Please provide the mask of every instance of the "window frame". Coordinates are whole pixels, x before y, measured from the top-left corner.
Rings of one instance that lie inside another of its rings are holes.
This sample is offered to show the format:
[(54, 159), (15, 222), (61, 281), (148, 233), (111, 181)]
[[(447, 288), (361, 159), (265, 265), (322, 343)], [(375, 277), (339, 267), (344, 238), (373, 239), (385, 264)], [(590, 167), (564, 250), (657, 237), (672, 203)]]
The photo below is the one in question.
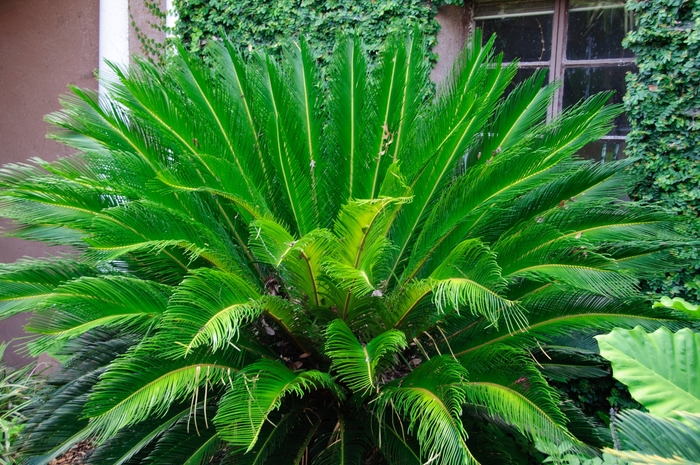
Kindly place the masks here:
[[(554, 7), (552, 25), (551, 50), (550, 59), (545, 61), (519, 61), (519, 68), (524, 69), (548, 69), (549, 82), (559, 81), (563, 84), (558, 87), (553, 97), (553, 101), (549, 111), (550, 116), (560, 113), (563, 109), (564, 93), (564, 79), (566, 70), (577, 68), (626, 67), (635, 64), (635, 57), (573, 60), (567, 59), (566, 53), (568, 34), (570, 0), (554, 0)], [(475, 2), (470, 2), (470, 9), (469, 13), (471, 30), (475, 29), (476, 21), (483, 19), (496, 19), (487, 16), (479, 17), (475, 15)], [(615, 140), (624, 141), (627, 137), (623, 135), (607, 135), (601, 139), (606, 140)]]

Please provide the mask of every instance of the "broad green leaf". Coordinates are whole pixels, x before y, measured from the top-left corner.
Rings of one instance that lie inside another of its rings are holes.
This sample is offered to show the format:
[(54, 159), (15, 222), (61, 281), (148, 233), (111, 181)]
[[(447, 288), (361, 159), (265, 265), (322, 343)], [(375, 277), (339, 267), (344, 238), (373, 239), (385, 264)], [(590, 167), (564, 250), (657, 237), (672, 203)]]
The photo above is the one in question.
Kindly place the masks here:
[(596, 336), (602, 356), (611, 361), (614, 377), (628, 386), (631, 395), (652, 413), (662, 417), (677, 416), (676, 411), (685, 411), (693, 413), (700, 413), (700, 334), (684, 329), (674, 333), (663, 327), (650, 334), (646, 333), (640, 326), (632, 330), (615, 329), (609, 334)]
[(654, 303), (653, 306), (654, 308), (661, 307), (671, 308), (682, 312), (694, 318), (698, 318), (700, 316), (700, 312), (698, 310), (700, 307), (699, 305), (694, 305), (690, 303), (679, 297), (670, 298), (666, 296), (662, 296), (659, 301)]

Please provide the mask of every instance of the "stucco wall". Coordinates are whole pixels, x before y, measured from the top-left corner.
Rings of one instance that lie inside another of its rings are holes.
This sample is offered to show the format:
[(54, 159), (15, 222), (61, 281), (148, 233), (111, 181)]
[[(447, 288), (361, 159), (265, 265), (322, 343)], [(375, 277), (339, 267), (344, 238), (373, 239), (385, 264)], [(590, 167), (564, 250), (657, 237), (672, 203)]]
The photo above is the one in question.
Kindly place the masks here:
[[(71, 150), (45, 138), (47, 125), (43, 122), (44, 115), (60, 108), (58, 96), (66, 92), (68, 83), (90, 88), (97, 88), (92, 74), (98, 65), (98, 14), (99, 0), (0, 0), (0, 164), (23, 161), (31, 157), (39, 157), (50, 160), (69, 154)], [(0, 238), (0, 263), (13, 262), (23, 256), (39, 256), (57, 252), (37, 244), (10, 238)], [(0, 343), (22, 334), (21, 327), (26, 317), (18, 316), (9, 320), (0, 321)], [(21, 360), (9, 350), (5, 357), (13, 364)]]

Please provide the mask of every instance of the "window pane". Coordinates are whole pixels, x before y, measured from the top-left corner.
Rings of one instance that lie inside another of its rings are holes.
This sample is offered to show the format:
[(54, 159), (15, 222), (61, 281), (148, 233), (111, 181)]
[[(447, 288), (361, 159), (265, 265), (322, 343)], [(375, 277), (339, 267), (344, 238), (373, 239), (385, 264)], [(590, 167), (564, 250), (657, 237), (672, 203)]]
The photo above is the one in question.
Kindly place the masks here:
[(498, 2), (477, 2), (475, 6), (475, 25), (483, 30), (484, 39), (487, 40), (493, 33), (497, 34), (495, 50), (504, 52), (504, 61), (511, 61), (517, 58), (523, 61), (549, 61), (551, 53), (552, 27), (553, 21), (554, 1), (521, 1), (508, 3)]
[(596, 161), (608, 162), (625, 158), (624, 151), (627, 143), (623, 140), (601, 140), (589, 144), (582, 148), (578, 153), (579, 157)]
[[(516, 75), (507, 88), (508, 93), (512, 91), (518, 84), (524, 81), (528, 78), (534, 75), (538, 68), (521, 68), (517, 71)], [(548, 77), (548, 71), (547, 69), (544, 81), (544, 86), (549, 82)]]
[(567, 47), (567, 58), (571, 60), (580, 60), (633, 57), (633, 52), (622, 47), (622, 41), (626, 34), (634, 27), (634, 16), (624, 8), (624, 0), (600, 2), (588, 0), (572, 0), (570, 4)]
[[(611, 90), (616, 91), (607, 103), (620, 103), (626, 91), (625, 84), (625, 76), (626, 72), (634, 70), (633, 66), (618, 67), (582, 68), (570, 68), (565, 70), (563, 104), (565, 108), (574, 104), (579, 101), (602, 91)], [(625, 113), (614, 120), (615, 127), (609, 135), (625, 135), (629, 133), (629, 124)]]

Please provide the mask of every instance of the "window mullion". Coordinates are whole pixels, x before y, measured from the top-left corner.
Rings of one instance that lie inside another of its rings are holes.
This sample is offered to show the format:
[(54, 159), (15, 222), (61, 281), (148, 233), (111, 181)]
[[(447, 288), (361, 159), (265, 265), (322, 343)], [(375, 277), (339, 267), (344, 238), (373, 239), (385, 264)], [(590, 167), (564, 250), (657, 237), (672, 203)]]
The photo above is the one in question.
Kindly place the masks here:
[[(550, 82), (556, 81), (563, 82), (564, 76), (564, 64), (566, 57), (566, 43), (568, 23), (568, 12), (569, 0), (555, 0), (551, 63), (550, 72)], [(550, 110), (552, 114), (556, 114), (562, 111), (563, 103), (563, 84), (557, 90), (554, 95), (552, 106)]]

